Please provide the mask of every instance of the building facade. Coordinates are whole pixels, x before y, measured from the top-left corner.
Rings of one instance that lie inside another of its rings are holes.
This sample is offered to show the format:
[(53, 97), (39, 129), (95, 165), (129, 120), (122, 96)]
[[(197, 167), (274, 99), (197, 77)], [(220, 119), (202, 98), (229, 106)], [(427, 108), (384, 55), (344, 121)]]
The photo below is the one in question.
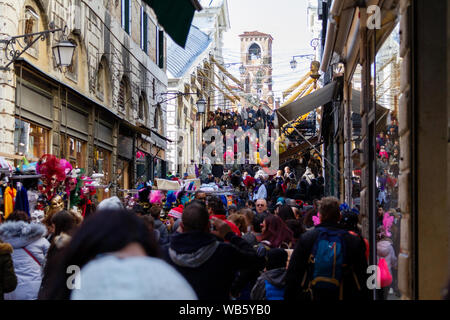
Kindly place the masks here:
[[(219, 108), (223, 109), (227, 99), (225, 77), (223, 73), (217, 66), (223, 62), (222, 50), (223, 44), (223, 33), (230, 28), (227, 1), (201, 1), (203, 10), (195, 13), (185, 48), (182, 48), (169, 39), (168, 44), (168, 91), (174, 94), (168, 97), (167, 105), (168, 111), (168, 136), (172, 141), (168, 146), (169, 171), (183, 175), (187, 173), (190, 177), (195, 177), (195, 165), (201, 163), (201, 152), (203, 128), (206, 123), (206, 114)], [(203, 98), (207, 104), (206, 109), (203, 114), (198, 114), (197, 102)]]
[[(43, 41), (38, 41), (15, 62), (8, 71), (0, 71), (1, 138), (0, 155), (12, 162), (24, 158), (34, 161), (47, 152), (69, 160), (76, 167), (85, 169), (86, 173), (101, 172), (105, 173), (104, 184), (113, 183), (110, 193), (114, 194), (121, 189), (133, 189), (138, 181), (149, 180), (155, 175), (164, 175), (166, 142), (166, 105), (157, 105), (156, 94), (167, 91), (166, 60), (166, 37), (150, 7), (140, 0), (115, 0), (93, 1), (71, 0), (59, 1), (37, 0), (1, 0), (0, 7), (1, 38), (49, 29), (50, 21), (59, 27), (67, 26), (67, 37), (76, 47), (71, 66), (63, 70), (56, 67), (51, 48), (60, 36), (56, 32)], [(0, 63), (3, 67), (8, 62), (2, 53)], [(17, 45), (24, 47), (30, 39), (25, 39)], [(136, 157), (138, 151), (145, 155)]]

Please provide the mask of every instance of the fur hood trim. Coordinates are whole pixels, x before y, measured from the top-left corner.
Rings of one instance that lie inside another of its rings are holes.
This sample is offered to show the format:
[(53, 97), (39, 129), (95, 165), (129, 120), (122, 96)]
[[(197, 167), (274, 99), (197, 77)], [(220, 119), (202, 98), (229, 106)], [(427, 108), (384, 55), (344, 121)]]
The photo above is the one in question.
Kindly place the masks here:
[(8, 221), (0, 225), (0, 239), (5, 242), (9, 243), (14, 248), (20, 248), (24, 247), (33, 242), (41, 238), (45, 235), (47, 231), (45, 226), (41, 224), (35, 223), (29, 223), (22, 221)]

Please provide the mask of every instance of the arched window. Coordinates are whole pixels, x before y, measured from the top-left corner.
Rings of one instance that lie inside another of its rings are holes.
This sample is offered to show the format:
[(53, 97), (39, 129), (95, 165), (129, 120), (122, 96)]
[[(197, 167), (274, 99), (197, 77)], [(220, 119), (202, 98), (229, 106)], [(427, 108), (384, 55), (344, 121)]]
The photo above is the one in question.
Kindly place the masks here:
[(104, 67), (102, 63), (100, 63), (98, 67), (97, 78), (97, 82), (96, 87), (97, 97), (101, 100), (105, 99), (104, 98), (105, 86), (105, 72)]
[(141, 120), (145, 123), (147, 119), (148, 105), (146, 97), (144, 92), (141, 92), (141, 94), (139, 98), (138, 117)]
[(261, 49), (259, 45), (255, 43), (254, 43), (249, 47), (248, 54), (249, 60), (261, 59)]
[[(21, 30), (20, 33), (27, 34), (39, 32), (39, 27), (40, 17), (37, 11), (30, 6), (26, 6), (24, 11), (24, 15), (22, 21), (20, 25)], [(37, 41), (27, 50), (27, 54), (29, 54), (37, 58), (39, 53), (39, 41)], [(24, 47), (34, 41), (36, 36), (31, 36), (23, 38), (23, 45), (21, 44)]]
[(129, 85), (128, 79), (124, 76), (121, 81), (120, 83), (118, 101), (118, 106), (119, 112), (121, 112), (127, 115), (128, 117), (129, 108), (130, 110), (131, 100), (131, 91)]
[(155, 109), (154, 118), (154, 129), (156, 129), (159, 134), (163, 135), (164, 133), (163, 127), (162, 116), (161, 106), (158, 104)]

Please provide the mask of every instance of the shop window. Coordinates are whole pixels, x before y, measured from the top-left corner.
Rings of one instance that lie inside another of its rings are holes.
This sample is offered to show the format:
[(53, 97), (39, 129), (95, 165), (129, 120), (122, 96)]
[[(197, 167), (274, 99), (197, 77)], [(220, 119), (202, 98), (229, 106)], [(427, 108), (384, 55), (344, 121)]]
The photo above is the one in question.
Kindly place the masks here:
[(131, 166), (128, 164), (131, 163), (127, 160), (123, 160), (125, 159), (118, 158), (117, 161), (117, 182), (120, 190), (121, 189), (130, 189)]
[[(109, 184), (111, 181), (111, 152), (102, 148), (95, 146), (94, 149), (94, 153), (93, 170), (97, 173), (104, 173), (103, 184)], [(107, 192), (103, 189), (97, 189), (97, 200), (100, 201), (110, 196), (110, 192)]]
[(397, 259), (400, 251), (401, 213), (398, 209), (399, 205), (399, 184), (401, 173), (399, 169), (400, 151), (398, 125), (398, 112), (405, 112), (399, 104), (400, 84), (400, 69), (401, 63), (399, 37), (399, 25), (397, 24), (377, 53), (374, 66), (371, 68), (375, 70), (375, 88), (373, 96), (376, 102), (376, 167), (377, 225), (377, 252), (378, 258), (384, 257), (384, 250), (391, 245), (395, 255), (391, 260), (391, 274), (394, 280), (391, 286), (382, 290), (380, 299), (397, 299), (394, 293), (398, 292), (397, 281), (398, 277), (397, 270)]
[(86, 168), (86, 156), (87, 144), (86, 142), (70, 136), (65, 137), (64, 133), (61, 137), (61, 149), (62, 153), (61, 157), (66, 158), (71, 164), (75, 168)]
[(24, 155), (27, 159), (32, 160), (36, 160), (45, 154), (49, 152), (49, 130), (45, 128), (39, 126), (19, 119), (15, 119), (14, 143), (15, 149), (16, 154), (20, 155)]

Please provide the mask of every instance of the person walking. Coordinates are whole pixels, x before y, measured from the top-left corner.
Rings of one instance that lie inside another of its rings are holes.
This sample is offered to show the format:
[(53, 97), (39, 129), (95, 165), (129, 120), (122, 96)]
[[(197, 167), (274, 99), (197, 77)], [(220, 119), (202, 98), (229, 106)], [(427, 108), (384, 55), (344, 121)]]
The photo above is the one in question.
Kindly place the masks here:
[(284, 300), (285, 282), (286, 267), (288, 256), (286, 250), (278, 248), (272, 248), (267, 253), (267, 262), (265, 267), (265, 271), (257, 280), (251, 292), (251, 300)]
[[(53, 273), (49, 278), (48, 287), (41, 299), (56, 300), (152, 300), (160, 299), (171, 300), (192, 300), (197, 298), (191, 287), (183, 277), (172, 267), (160, 258), (159, 249), (155, 238), (151, 236), (150, 231), (142, 219), (126, 210), (120, 209), (108, 209), (97, 212), (83, 223), (61, 255)], [(67, 285), (69, 278), (74, 273), (67, 273), (69, 266), (78, 266), (80, 270), (80, 283), (75, 279), (71, 287)]]
[(333, 197), (325, 197), (319, 203), (319, 213), (320, 223), (314, 229), (303, 234), (297, 243), (291, 257), (286, 275), (286, 283), (285, 300), (360, 300), (369, 299), (369, 291), (366, 286), (367, 274), (367, 261), (365, 255), (365, 245), (363, 240), (345, 230), (338, 224), (340, 219), (339, 200)]
[[(233, 281), (238, 271), (247, 268), (259, 270), (262, 262), (248, 242), (237, 236), (226, 222), (210, 216), (205, 206), (200, 202), (194, 200), (185, 207), (180, 226), (181, 232), (172, 236), (170, 245), (164, 252), (165, 259), (179, 271), (192, 286), (200, 300), (229, 300)], [(224, 240), (230, 242), (225, 244)]]
[(14, 266), (14, 270), (17, 277), (17, 286), (15, 290), (9, 293), (4, 294), (5, 300), (36, 300), (37, 298), (42, 279), (42, 269), (45, 263), (46, 257), (50, 244), (44, 237), (47, 231), (43, 224), (30, 223), (30, 217), (24, 212), (19, 211), (13, 213), (9, 216), (8, 221), (0, 225), (0, 240), (9, 243), (13, 248), (12, 257)]

